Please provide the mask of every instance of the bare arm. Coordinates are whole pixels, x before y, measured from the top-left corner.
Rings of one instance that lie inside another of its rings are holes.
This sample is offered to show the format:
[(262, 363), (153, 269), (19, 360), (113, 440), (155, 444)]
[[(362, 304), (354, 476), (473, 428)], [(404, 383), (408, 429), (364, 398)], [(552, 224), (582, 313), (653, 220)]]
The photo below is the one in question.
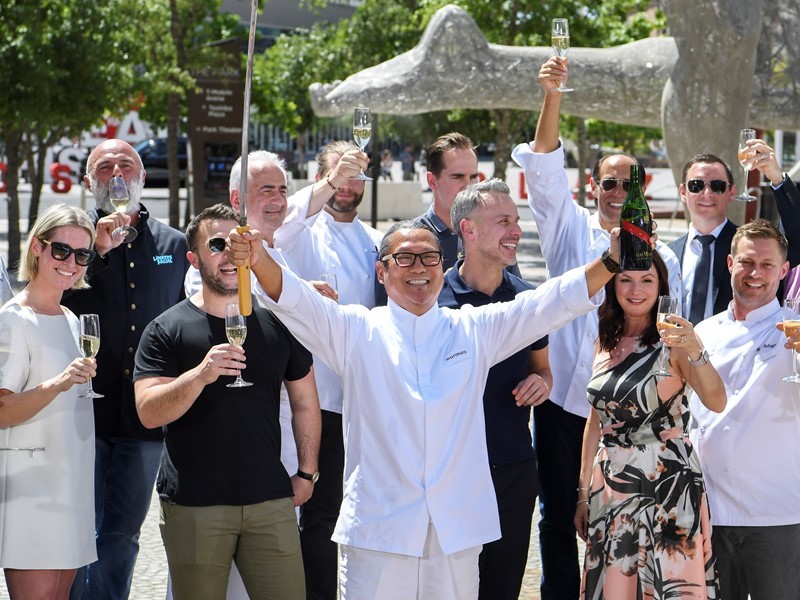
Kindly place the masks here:
[[(315, 473), (318, 468), (318, 457), (321, 433), (321, 417), (319, 403), (313, 369), (302, 379), (285, 382), (292, 410), (292, 425), (298, 456), (298, 469), (308, 473)], [(307, 480), (293, 475), (292, 482), (294, 493), (294, 505), (298, 506), (304, 503), (311, 497), (313, 490), (313, 483)], [(329, 477), (341, 476), (334, 474), (320, 474)]]
[(559, 141), (558, 136), (559, 132), (558, 128), (562, 93), (555, 91), (562, 79), (566, 84), (568, 70), (565, 59), (560, 59), (553, 57), (540, 67), (539, 78), (540, 84), (544, 91), (544, 99), (538, 122), (534, 141), (532, 145), (533, 151), (539, 153), (548, 153), (553, 151), (558, 147)]
[(537, 406), (549, 398), (552, 387), (552, 374), (550, 369), (548, 347), (537, 350), (532, 350), (529, 354), (528, 366), (530, 374), (514, 388), (513, 392), (517, 406)]
[(84, 384), (96, 375), (96, 363), (94, 359), (76, 358), (63, 372), (56, 376), (43, 382), (32, 389), (16, 393), (4, 388), (0, 388), (0, 428), (5, 428), (23, 423), (31, 419), (56, 398), (59, 394), (68, 390), (75, 384)]
[(245, 351), (231, 344), (221, 344), (211, 348), (200, 364), (176, 378), (166, 377), (145, 377), (134, 382), (136, 410), (142, 423), (147, 428), (156, 428), (175, 421), (186, 413), (198, 398), (205, 386), (215, 381), (220, 376), (236, 376), (243, 365)]
[(583, 438), (581, 466), (578, 485), (578, 502), (575, 513), (574, 522), (578, 535), (586, 542), (588, 534), (588, 501), (591, 488), (594, 463), (600, 440), (600, 421), (597, 412), (592, 408), (585, 426)]
[(662, 340), (665, 346), (670, 347), (670, 363), (677, 374), (690, 385), (697, 394), (703, 404), (710, 410), (718, 413), (723, 411), (727, 402), (727, 396), (723, 381), (711, 363), (695, 365), (689, 364), (689, 359), (698, 360), (703, 352), (704, 347), (694, 328), (690, 322), (676, 315), (671, 315), (668, 320), (681, 326), (665, 330), (662, 334)]
[(354, 178), (364, 169), (368, 168), (369, 160), (366, 154), (357, 150), (351, 150), (342, 155), (334, 169), (324, 177), (318, 179), (313, 188), (307, 211), (306, 217), (310, 217), (322, 210), (327, 202), (334, 194), (337, 189), (345, 185), (347, 181)]

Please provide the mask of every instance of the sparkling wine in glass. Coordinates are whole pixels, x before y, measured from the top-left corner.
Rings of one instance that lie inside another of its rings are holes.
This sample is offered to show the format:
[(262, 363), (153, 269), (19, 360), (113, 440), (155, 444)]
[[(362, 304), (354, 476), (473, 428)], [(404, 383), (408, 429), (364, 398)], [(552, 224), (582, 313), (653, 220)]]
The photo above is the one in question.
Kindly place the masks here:
[[(100, 335), (99, 316), (96, 314), (82, 314), (80, 317), (80, 331), (79, 344), (82, 355), (86, 358), (94, 358), (99, 351), (100, 343)], [(79, 397), (100, 398), (104, 397), (104, 395), (97, 393), (93, 390), (91, 378), (88, 383), (88, 390), (79, 395)]]
[(744, 184), (741, 193), (735, 196), (735, 200), (749, 202), (757, 200), (756, 197), (748, 193), (748, 187), (749, 161), (754, 157), (754, 152), (751, 148), (747, 146), (747, 141), (755, 138), (756, 132), (752, 129), (742, 129), (739, 134), (738, 159), (744, 170)]
[[(225, 310), (225, 321), (226, 335), (229, 343), (240, 348), (243, 347), (247, 333), (247, 326), (245, 317), (240, 312), (238, 303), (227, 303)], [(246, 387), (254, 385), (242, 379), (240, 371), (234, 382), (225, 387)]]
[[(787, 298), (784, 303), (783, 320), (784, 331), (787, 338), (797, 334), (800, 329), (800, 298)], [(792, 348), (792, 374), (783, 377), (783, 381), (796, 383), (800, 383), (800, 373), (798, 373), (798, 358), (797, 351)]]
[[(359, 147), (362, 153), (370, 141), (372, 134), (372, 128), (370, 108), (358, 107), (354, 109), (354, 117), (353, 132), (354, 140)], [(368, 181), (373, 179), (367, 176), (362, 169), (359, 174), (353, 179)]]
[[(552, 19), (551, 42), (555, 55), (559, 58), (566, 58), (570, 45), (570, 38), (568, 20), (561, 18)], [(560, 92), (569, 92), (574, 91), (573, 88), (567, 88), (562, 80), (556, 90)]]
[[(658, 300), (658, 305), (656, 325), (659, 332), (678, 327), (680, 326), (667, 320), (669, 316), (677, 312), (677, 298), (670, 296), (660, 296)], [(669, 353), (667, 347), (663, 345), (656, 370), (649, 374), (656, 376), (670, 376), (668, 359)]]
[[(122, 176), (113, 176), (109, 182), (109, 199), (116, 212), (121, 213), (125, 213), (130, 199), (128, 187)], [(132, 242), (138, 235), (137, 231), (133, 228), (129, 226), (122, 226), (117, 228), (112, 232), (112, 236), (117, 237), (124, 235), (124, 243)]]

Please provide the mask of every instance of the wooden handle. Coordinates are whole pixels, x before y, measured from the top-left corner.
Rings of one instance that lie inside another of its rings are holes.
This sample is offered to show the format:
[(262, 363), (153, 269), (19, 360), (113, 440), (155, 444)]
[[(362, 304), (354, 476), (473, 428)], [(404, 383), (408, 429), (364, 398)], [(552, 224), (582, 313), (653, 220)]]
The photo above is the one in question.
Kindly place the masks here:
[[(239, 309), (241, 314), (248, 317), (252, 312), (250, 267), (249, 264), (237, 267)], [(250, 230), (248, 225), (236, 227), (238, 233), (242, 234)]]

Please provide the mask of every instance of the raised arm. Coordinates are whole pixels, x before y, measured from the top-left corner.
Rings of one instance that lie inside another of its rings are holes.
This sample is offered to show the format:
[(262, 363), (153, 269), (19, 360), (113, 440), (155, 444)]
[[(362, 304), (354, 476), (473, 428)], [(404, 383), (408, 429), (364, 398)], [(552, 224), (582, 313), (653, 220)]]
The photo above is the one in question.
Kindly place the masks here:
[(323, 177), (319, 177), (313, 186), (306, 214), (307, 218), (319, 213), (338, 188), (344, 186), (347, 181), (357, 177), (359, 173), (369, 165), (369, 158), (365, 153), (358, 150), (352, 150), (343, 154), (334, 168)]
[(282, 292), (282, 271), (280, 266), (265, 249), (262, 242), (262, 235), (258, 230), (252, 229), (242, 234), (233, 229), (230, 233), (226, 245), (226, 254), (231, 263), (237, 267), (249, 264), (252, 273), (256, 278), (264, 291), (273, 301), (277, 302)]
[(539, 153), (546, 153), (554, 151), (559, 145), (559, 121), (562, 93), (555, 91), (562, 79), (566, 84), (568, 72), (566, 60), (553, 57), (542, 65), (539, 72), (539, 82), (544, 92), (544, 99), (536, 130), (535, 138), (532, 144), (533, 151)]

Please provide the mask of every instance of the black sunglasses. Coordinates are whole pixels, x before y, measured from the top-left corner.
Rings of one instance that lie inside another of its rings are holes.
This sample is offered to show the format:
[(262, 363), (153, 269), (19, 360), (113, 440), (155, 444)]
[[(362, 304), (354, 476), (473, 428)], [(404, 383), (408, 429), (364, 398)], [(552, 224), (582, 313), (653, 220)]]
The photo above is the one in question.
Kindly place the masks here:
[(224, 252), (226, 247), (226, 242), (225, 238), (216, 237), (208, 240), (207, 244), (210, 250), (213, 254)]
[(606, 179), (601, 180), (600, 184), (603, 190), (609, 192), (613, 190), (618, 187), (621, 182), (623, 191), (627, 192), (630, 187), (630, 180), (628, 179), (604, 178)]
[(688, 191), (692, 193), (699, 193), (703, 191), (706, 185), (708, 185), (714, 194), (723, 194), (728, 188), (728, 182), (716, 179), (708, 182), (701, 179), (693, 179), (687, 181), (686, 184)]
[[(432, 267), (440, 264), (442, 260), (442, 252), (436, 251), (427, 251), (429, 252), (417, 253), (412, 253), (408, 252), (396, 253), (390, 255), (398, 267), (404, 268), (408, 268), (415, 264), (418, 257), (423, 266)], [(388, 260), (385, 256), (383, 260), (384, 261)]]
[(64, 243), (44, 239), (40, 239), (40, 242), (51, 247), (51, 255), (55, 260), (62, 261), (66, 261), (73, 253), (75, 256), (75, 261), (78, 266), (88, 266), (91, 262), (94, 256), (94, 251), (85, 248), (75, 249)]

